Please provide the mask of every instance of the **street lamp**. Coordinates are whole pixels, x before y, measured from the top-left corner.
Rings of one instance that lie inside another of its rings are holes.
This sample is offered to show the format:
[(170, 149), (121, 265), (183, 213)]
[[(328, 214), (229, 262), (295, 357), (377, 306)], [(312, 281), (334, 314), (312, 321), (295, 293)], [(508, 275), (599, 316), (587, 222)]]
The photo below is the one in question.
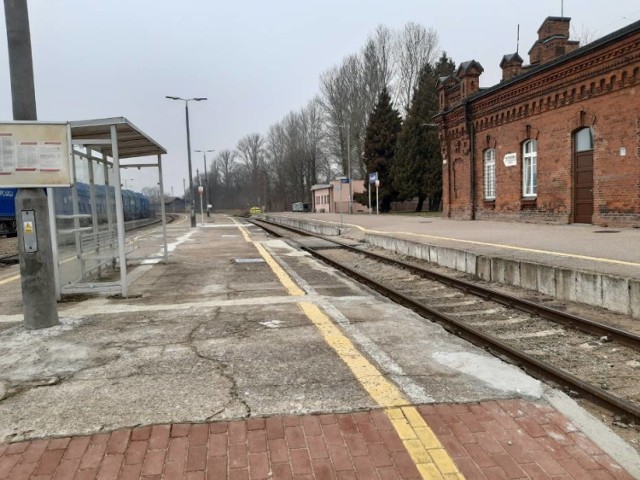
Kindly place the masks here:
[(183, 101), (185, 102), (186, 127), (187, 137), (188, 163), (189, 183), (189, 187), (192, 201), (191, 204), (190, 213), (191, 227), (196, 228), (195, 204), (194, 206), (195, 198), (195, 193), (193, 187), (192, 167), (191, 158), (190, 136), (189, 113), (188, 105), (189, 101), (204, 101), (208, 99), (205, 97), (198, 97), (186, 99), (180, 97), (170, 96), (166, 96), (167, 99)]
[(204, 192), (204, 196), (207, 202), (207, 214), (209, 218), (209, 211), (210, 197), (208, 185), (207, 166), (207, 161), (206, 157), (207, 153), (216, 151), (214, 148), (209, 150), (194, 150), (195, 152), (204, 153), (204, 173), (205, 177), (204, 188), (205, 188)]

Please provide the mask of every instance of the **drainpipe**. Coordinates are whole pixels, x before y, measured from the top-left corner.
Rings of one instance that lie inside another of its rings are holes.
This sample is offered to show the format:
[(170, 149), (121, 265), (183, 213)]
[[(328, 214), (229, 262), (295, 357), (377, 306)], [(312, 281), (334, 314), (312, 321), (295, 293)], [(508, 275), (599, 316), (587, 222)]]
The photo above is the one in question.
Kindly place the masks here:
[(475, 220), (476, 201), (475, 196), (475, 129), (470, 110), (470, 102), (466, 99), (464, 103), (465, 124), (469, 140), (470, 156), (470, 184), (471, 206), (471, 220)]

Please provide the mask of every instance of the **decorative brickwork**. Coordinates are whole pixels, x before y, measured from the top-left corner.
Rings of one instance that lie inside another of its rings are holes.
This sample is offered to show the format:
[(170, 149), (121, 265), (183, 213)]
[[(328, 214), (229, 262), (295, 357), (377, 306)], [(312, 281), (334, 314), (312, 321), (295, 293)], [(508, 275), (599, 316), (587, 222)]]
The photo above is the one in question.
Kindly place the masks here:
[[(553, 57), (548, 49), (536, 57), (538, 64), (522, 67), (520, 74), (505, 73), (505, 80), (496, 86), (476, 92), (465, 99), (461, 91), (461, 78), (449, 77), (440, 81), (439, 88), (441, 111), (436, 119), (439, 125), (443, 159), (443, 203), (445, 216), (461, 219), (486, 219), (552, 223), (570, 223), (577, 220), (575, 204), (579, 190), (576, 186), (574, 133), (581, 128), (591, 127), (593, 134), (593, 178), (592, 199), (593, 214), (588, 216), (593, 224), (616, 226), (640, 226), (640, 22), (639, 21), (573, 52), (573, 42), (563, 37), (569, 53)], [(537, 140), (537, 196), (523, 196), (523, 143), (529, 139)], [(496, 148), (496, 199), (489, 202), (484, 200), (483, 155), (486, 148)], [(568, 19), (549, 18), (540, 29), (536, 48), (552, 43), (545, 35), (556, 37), (568, 27)], [(515, 54), (504, 56), (501, 66), (508, 68), (514, 62)]]

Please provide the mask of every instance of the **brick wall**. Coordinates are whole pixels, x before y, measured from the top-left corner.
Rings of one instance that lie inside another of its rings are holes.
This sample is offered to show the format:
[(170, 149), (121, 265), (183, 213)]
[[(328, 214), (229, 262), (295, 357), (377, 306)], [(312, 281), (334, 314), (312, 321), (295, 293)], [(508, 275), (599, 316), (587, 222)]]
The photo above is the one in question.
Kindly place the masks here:
[[(552, 223), (568, 223), (573, 221), (573, 132), (582, 127), (592, 127), (594, 134), (594, 224), (616, 226), (640, 226), (640, 26), (630, 35), (581, 55), (575, 55), (567, 62), (541, 69), (535, 74), (515, 78), (503, 87), (471, 98), (468, 105), (451, 103), (451, 108), (441, 113), (439, 119), (443, 158), (448, 160), (443, 166), (444, 214), (452, 218), (467, 219), (473, 218)], [(524, 201), (522, 193), (522, 144), (528, 137), (538, 141), (538, 194), (534, 201)], [(496, 200), (491, 202), (484, 201), (483, 154), (487, 148), (496, 148)], [(505, 166), (503, 160), (505, 153), (517, 153), (516, 166)], [(621, 155), (621, 148), (626, 149), (626, 155)], [(468, 135), (471, 128), (476, 135)]]

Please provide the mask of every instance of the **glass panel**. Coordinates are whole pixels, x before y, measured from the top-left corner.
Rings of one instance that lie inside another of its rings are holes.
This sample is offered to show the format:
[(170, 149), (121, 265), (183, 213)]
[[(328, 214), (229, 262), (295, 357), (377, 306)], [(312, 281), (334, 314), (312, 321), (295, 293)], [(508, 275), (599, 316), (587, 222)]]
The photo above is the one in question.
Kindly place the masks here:
[(537, 150), (537, 141), (535, 140), (527, 140), (529, 141), (525, 142), (524, 148), (524, 152), (525, 154), (530, 153), (535, 153)]
[(575, 133), (575, 148), (576, 152), (588, 151), (593, 149), (593, 133), (591, 128), (584, 128)]
[(537, 157), (538, 156), (534, 155), (531, 160), (532, 180), (532, 185), (531, 194), (533, 195), (537, 195)]
[(491, 149), (485, 152), (485, 198), (490, 200), (495, 199), (495, 150)]

